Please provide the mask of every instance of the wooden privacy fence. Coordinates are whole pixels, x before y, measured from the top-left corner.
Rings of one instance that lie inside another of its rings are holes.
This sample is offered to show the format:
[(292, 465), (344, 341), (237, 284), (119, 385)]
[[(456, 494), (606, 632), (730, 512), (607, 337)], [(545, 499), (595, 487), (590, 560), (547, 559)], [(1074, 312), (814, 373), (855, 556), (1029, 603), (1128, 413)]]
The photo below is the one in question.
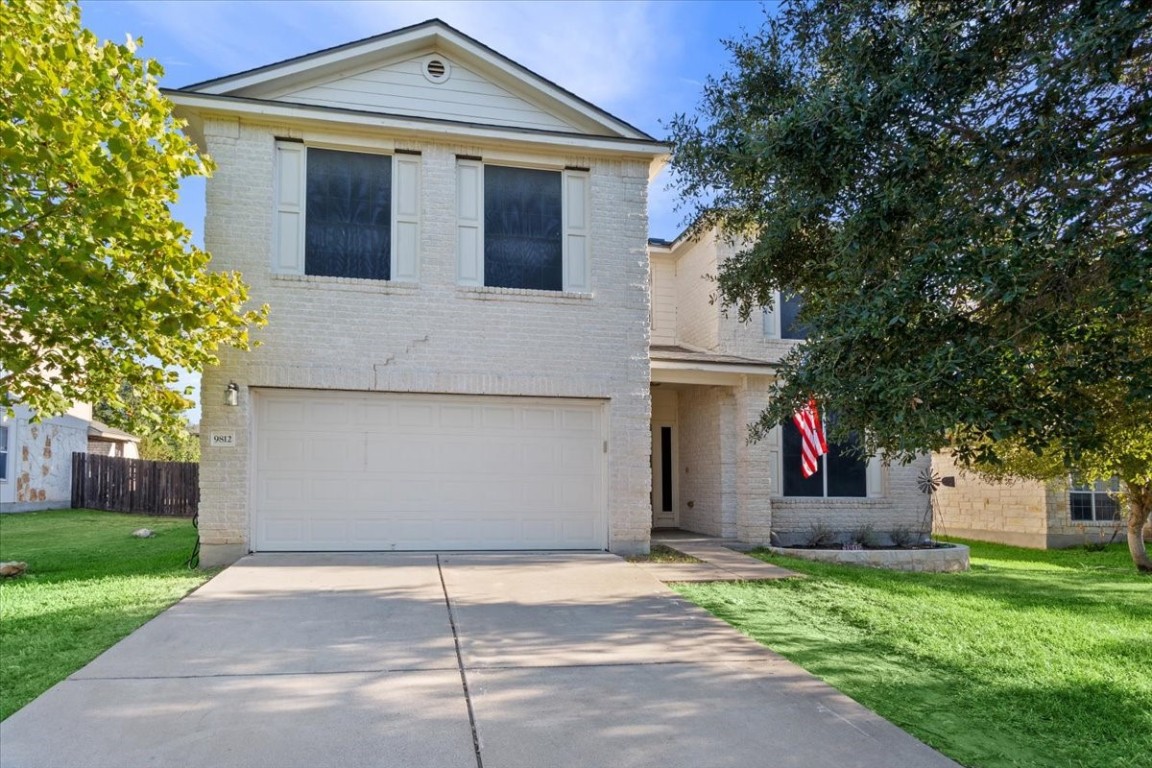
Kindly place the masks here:
[(71, 507), (131, 513), (193, 518), (197, 512), (199, 498), (198, 463), (190, 463), (141, 460), (77, 452), (72, 455)]

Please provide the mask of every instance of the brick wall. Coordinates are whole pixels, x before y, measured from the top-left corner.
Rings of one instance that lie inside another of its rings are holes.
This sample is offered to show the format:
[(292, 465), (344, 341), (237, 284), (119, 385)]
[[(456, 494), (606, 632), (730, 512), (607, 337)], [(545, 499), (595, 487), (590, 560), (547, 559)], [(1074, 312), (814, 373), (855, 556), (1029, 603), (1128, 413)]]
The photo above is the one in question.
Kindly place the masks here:
[(709, 302), (716, 286), (712, 279), (716, 270), (716, 246), (714, 236), (710, 233), (703, 236), (701, 240), (685, 242), (677, 251), (676, 271), (677, 331), (676, 335), (679, 342), (700, 349), (715, 350), (718, 340), (718, 307)]
[(717, 536), (725, 535), (725, 468), (723, 423), (725, 410), (733, 408), (730, 388), (718, 386), (689, 386), (680, 391), (679, 404), (679, 526), (686, 530)]
[(846, 533), (870, 524), (876, 534), (886, 535), (898, 528), (927, 531), (931, 528), (928, 519), (928, 497), (920, 492), (916, 482), (919, 474), (930, 465), (930, 458), (925, 456), (907, 465), (893, 464), (878, 470), (879, 495), (866, 498), (800, 498), (777, 496), (772, 498), (772, 529), (783, 544), (801, 543), (811, 530), (813, 524), (819, 522), (836, 531)]
[[(610, 549), (623, 553), (646, 550), (649, 537), (649, 312), (647, 238), (647, 162), (576, 155), (547, 158), (549, 162), (590, 168), (592, 232), (592, 295), (458, 287), (456, 279), (456, 155), (484, 155), (487, 147), (396, 140), (396, 147), (422, 152), (420, 283), (413, 285), (335, 278), (272, 276), (274, 137), (301, 137), (292, 126), (209, 120), (204, 127), (209, 150), (219, 168), (208, 184), (205, 238), (215, 268), (242, 270), (255, 301), (271, 304), (270, 324), (253, 335), (262, 345), (250, 354), (224, 350), (220, 365), (206, 371), (203, 380), (201, 536), (209, 563), (213, 546), (223, 560), (239, 555), (248, 547), (251, 416), (249, 386), (414, 392), (609, 398), (609, 497)], [(235, 448), (213, 448), (208, 442), (213, 431), (234, 431), (238, 442)], [(224, 389), (231, 380), (241, 386), (240, 406), (223, 406)], [(309, 134), (308, 138), (346, 143), (349, 136)]]

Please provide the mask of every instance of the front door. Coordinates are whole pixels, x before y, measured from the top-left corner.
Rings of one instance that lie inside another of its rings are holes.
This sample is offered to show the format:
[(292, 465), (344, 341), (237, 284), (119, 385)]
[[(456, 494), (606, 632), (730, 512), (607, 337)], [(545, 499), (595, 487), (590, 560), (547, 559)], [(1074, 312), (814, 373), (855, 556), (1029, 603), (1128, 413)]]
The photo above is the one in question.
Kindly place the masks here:
[(676, 441), (675, 428), (673, 424), (654, 422), (652, 426), (652, 524), (654, 528), (677, 527), (676, 507), (676, 453), (675, 449)]

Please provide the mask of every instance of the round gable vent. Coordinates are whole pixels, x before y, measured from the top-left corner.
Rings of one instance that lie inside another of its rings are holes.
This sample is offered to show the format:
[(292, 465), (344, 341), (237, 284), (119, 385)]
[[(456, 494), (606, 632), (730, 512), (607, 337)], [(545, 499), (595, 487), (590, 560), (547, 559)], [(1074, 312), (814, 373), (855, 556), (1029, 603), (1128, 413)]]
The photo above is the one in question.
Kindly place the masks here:
[(424, 59), (423, 64), (423, 72), (425, 77), (431, 82), (436, 83), (440, 83), (448, 80), (451, 74), (451, 67), (448, 61), (442, 57), (437, 55), (433, 55)]

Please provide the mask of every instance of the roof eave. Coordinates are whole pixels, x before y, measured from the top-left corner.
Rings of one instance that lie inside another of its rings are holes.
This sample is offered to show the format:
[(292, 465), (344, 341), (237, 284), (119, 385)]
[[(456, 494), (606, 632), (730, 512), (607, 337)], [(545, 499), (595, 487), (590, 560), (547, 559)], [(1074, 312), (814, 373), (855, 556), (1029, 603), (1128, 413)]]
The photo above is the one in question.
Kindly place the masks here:
[(439, 43), (459, 49), (490, 64), (507, 75), (533, 87), (548, 97), (625, 138), (657, 142), (651, 135), (617, 117), (438, 19), (431, 19), (418, 24), (226, 76), (185, 86), (180, 91), (223, 96), (241, 90), (311, 71), (338, 67), (346, 61), (370, 56), (377, 52), (429, 43)]
[(207, 114), (220, 114), (294, 122), (387, 129), (410, 135), (459, 138), (473, 141), (479, 139), (535, 145), (549, 148), (568, 147), (607, 153), (629, 155), (648, 158), (654, 163), (662, 162), (671, 150), (671, 145), (653, 140), (559, 132), (535, 129), (487, 125), (311, 105), (301, 105), (243, 97), (188, 92), (184, 90), (163, 89), (164, 95), (171, 100), (185, 117)]

